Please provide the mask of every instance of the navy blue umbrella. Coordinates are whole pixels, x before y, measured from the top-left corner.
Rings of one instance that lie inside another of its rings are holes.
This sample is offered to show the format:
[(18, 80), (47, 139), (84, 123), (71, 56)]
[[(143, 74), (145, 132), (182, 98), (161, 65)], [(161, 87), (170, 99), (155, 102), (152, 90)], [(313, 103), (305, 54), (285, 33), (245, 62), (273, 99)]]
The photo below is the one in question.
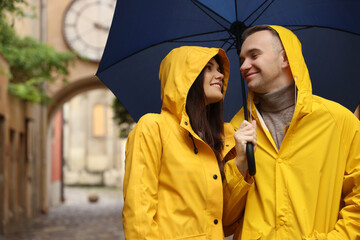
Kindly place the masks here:
[(360, 86), (360, 0), (221, 0), (158, 0), (154, 1), (144, 0), (118, 0), (106, 46), (96, 75), (105, 83), (125, 107), (136, 122), (145, 113), (153, 112), (157, 113), (161, 111), (160, 88), (160, 83), (158, 79), (158, 73), (160, 62), (170, 50), (181, 45), (195, 45), (211, 47), (220, 47), (226, 50), (231, 64), (230, 79), (224, 103), (224, 118), (227, 122), (243, 105), (246, 100), (245, 91), (241, 87), (238, 52), (240, 47), (239, 37), (246, 27), (263, 24), (280, 25), (287, 27), (294, 31), (302, 42), (304, 57), (309, 69), (314, 94), (336, 101), (353, 111), (360, 100), (359, 92)]
[(304, 56), (309, 69), (314, 94), (336, 101), (353, 111), (360, 100), (359, 92), (360, 86), (360, 0), (274, 0), (270, 1), (264, 0), (158, 0), (154, 1), (144, 0), (129, 1), (118, 0), (106, 46), (96, 75), (102, 80), (122, 103), (136, 122), (144, 114), (150, 112), (160, 112), (161, 107), (160, 94), (160, 83), (158, 79), (158, 73), (160, 62), (170, 50), (181, 45), (194, 45), (225, 48), (231, 64), (230, 81), (224, 104), (224, 119), (228, 121), (243, 106), (237, 49), (237, 42), (236, 38), (246, 27), (263, 24), (281, 25), (292, 29), (302, 42)]

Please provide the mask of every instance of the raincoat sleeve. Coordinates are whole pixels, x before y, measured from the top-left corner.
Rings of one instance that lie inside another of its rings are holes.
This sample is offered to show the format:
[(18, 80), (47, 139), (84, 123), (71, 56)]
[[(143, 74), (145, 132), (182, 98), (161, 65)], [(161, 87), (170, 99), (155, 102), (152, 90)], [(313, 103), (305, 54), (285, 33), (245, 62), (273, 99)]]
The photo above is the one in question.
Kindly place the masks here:
[(245, 207), (247, 193), (251, 186), (243, 177), (238, 170), (234, 158), (225, 164), (224, 169), (225, 175), (225, 179), (223, 185), (224, 202), (223, 217), (223, 223), (224, 233), (226, 237), (234, 233), (239, 224), (241, 218)]
[[(319, 240), (326, 239), (326, 240), (345, 239), (351, 240), (360, 239), (360, 167), (360, 123), (357, 119), (350, 122), (345, 119), (345, 122), (350, 124), (345, 124), (344, 130), (345, 132), (344, 136), (350, 136), (344, 138), (344, 147), (347, 154), (347, 162), (343, 182), (342, 199), (342, 203), (339, 214), (339, 218), (333, 230), (327, 234), (315, 232), (313, 237)], [(304, 238), (307, 239), (314, 239), (312, 238)], [(353, 131), (354, 127), (356, 131)]]
[(147, 115), (139, 120), (135, 128), (129, 135), (126, 146), (125, 171), (123, 190), (124, 197), (123, 218), (123, 225), (126, 239), (160, 239), (157, 222), (155, 220), (157, 212), (158, 198), (158, 180), (162, 148), (160, 133), (160, 128), (158, 123), (151, 115)]

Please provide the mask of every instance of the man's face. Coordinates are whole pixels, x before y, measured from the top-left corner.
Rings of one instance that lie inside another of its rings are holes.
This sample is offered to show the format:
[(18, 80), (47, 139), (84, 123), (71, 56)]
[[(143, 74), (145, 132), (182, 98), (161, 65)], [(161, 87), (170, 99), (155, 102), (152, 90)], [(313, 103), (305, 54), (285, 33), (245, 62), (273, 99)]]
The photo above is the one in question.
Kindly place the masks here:
[(281, 87), (283, 65), (285, 53), (280, 42), (269, 30), (263, 30), (255, 33), (247, 37), (242, 46), (240, 56), (240, 60), (242, 64), (240, 68), (243, 77), (247, 83), (250, 90), (256, 93), (266, 93), (271, 92)]

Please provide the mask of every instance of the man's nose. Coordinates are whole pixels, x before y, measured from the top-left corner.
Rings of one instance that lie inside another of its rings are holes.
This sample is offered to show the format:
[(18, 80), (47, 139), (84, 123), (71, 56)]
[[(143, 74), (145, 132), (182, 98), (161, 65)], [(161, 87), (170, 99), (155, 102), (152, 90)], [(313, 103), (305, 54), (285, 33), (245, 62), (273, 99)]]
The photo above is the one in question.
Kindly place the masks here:
[(245, 60), (244, 60), (241, 65), (240, 67), (240, 71), (242, 72), (250, 68), (250, 66), (249, 61)]

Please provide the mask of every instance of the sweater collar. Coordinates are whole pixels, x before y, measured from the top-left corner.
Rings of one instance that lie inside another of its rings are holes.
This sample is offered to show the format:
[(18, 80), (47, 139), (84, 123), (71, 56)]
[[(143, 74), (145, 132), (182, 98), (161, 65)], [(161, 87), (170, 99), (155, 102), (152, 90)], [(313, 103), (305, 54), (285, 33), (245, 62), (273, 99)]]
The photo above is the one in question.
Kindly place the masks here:
[(262, 94), (254, 93), (254, 102), (258, 108), (262, 111), (271, 112), (277, 112), (285, 109), (291, 106), (295, 105), (295, 84), (294, 82), (281, 88), (273, 92)]

